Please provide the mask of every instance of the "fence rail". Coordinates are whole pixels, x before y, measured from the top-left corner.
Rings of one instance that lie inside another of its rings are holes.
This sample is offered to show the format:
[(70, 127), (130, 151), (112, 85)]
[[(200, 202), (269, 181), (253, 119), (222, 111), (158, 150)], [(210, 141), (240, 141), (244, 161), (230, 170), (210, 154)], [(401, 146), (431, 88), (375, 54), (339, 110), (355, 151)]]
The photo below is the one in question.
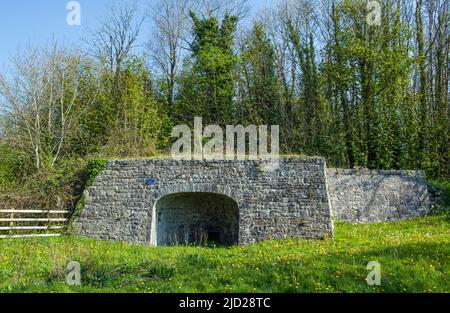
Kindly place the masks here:
[(6, 230), (53, 230), (64, 229), (64, 226), (18, 226), (16, 227), (0, 227), (0, 231), (3, 230), (3, 231)]
[(0, 209), (0, 239), (13, 238), (47, 237), (55, 237), (60, 236), (69, 220), (68, 217), (70, 212), (66, 210), (24, 210)]
[(58, 233), (54, 233), (56, 234), (36, 234), (18, 235), (0, 235), (0, 239), (18, 238), (24, 238), (41, 237), (58, 237), (62, 235)]
[(68, 220), (65, 218), (0, 218), (0, 222), (64, 222)]
[(44, 213), (53, 214), (68, 214), (69, 212), (70, 211), (58, 210), (47, 210), (49, 211), (43, 210), (0, 210), (0, 213), (19, 213), (38, 214)]

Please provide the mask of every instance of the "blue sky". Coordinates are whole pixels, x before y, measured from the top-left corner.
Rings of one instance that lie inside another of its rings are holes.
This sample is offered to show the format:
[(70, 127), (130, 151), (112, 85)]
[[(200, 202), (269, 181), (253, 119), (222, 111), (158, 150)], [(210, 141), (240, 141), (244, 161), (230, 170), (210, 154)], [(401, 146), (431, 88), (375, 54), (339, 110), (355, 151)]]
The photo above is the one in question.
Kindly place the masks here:
[[(54, 39), (67, 44), (72, 43), (77, 43), (82, 36), (86, 33), (89, 28), (95, 29), (98, 25), (99, 21), (107, 14), (109, 8), (113, 2), (112, 0), (78, 0), (81, 6), (81, 26), (69, 26), (66, 22), (66, 18), (69, 11), (65, 8), (69, 0), (0, 0), (0, 68), (9, 64), (9, 57), (19, 49), (24, 47), (29, 44), (35, 45), (44, 44)], [(280, 0), (249, 0), (249, 4), (252, 8), (252, 14), (256, 14), (262, 8), (276, 4)], [(141, 37), (145, 40), (145, 32)]]

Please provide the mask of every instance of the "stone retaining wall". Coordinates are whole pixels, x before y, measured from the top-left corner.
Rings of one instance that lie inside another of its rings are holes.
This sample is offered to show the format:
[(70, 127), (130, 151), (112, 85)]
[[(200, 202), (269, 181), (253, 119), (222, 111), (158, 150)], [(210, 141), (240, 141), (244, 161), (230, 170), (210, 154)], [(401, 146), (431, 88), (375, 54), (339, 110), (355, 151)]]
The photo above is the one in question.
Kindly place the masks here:
[(430, 204), (427, 187), (423, 172), (419, 171), (375, 171), (363, 169), (358, 170), (336, 169), (327, 169), (327, 179), (332, 209), (334, 218), (338, 220), (360, 223), (388, 221), (394, 221), (421, 216), (427, 214)]
[[(173, 216), (174, 212), (183, 212), (183, 206), (174, 207), (179, 200), (170, 204), (159, 205), (167, 196), (193, 193), (225, 196), (236, 203), (239, 211), (236, 244), (247, 244), (270, 239), (279, 239), (288, 237), (317, 239), (333, 236), (333, 227), (325, 174), (325, 161), (319, 158), (289, 158), (280, 160), (279, 169), (272, 171), (265, 171), (264, 162), (251, 160), (239, 161), (187, 161), (165, 160), (125, 161), (112, 161), (86, 192), (87, 204), (75, 224), (78, 234), (100, 239), (132, 242), (156, 245), (162, 240), (158, 240), (158, 229), (168, 228), (180, 236), (184, 233), (197, 233), (193, 229), (212, 220), (206, 216), (194, 217), (191, 209), (186, 211), (185, 219)], [(214, 237), (234, 238), (231, 221), (229, 229), (215, 231), (207, 229)], [(170, 219), (164, 219), (164, 214), (171, 214)], [(201, 210), (208, 213), (208, 207)], [(211, 222), (207, 227), (214, 227)], [(174, 220), (179, 224), (177, 229)], [(159, 231), (159, 237), (164, 235)]]
[(107, 169), (98, 176), (92, 186), (86, 190), (86, 207), (75, 223), (78, 234), (100, 239), (133, 242), (154, 245), (167, 245), (181, 243), (197, 243), (208, 239), (225, 243), (248, 244), (268, 239), (297, 238), (318, 239), (333, 236), (333, 219), (358, 223), (392, 221), (421, 216), (428, 213), (430, 204), (426, 182), (422, 172), (408, 171), (384, 171), (325, 169), (325, 161), (319, 158), (287, 158), (280, 160), (279, 170), (268, 171), (265, 161), (248, 160), (244, 161), (185, 161), (167, 160), (113, 161), (109, 163)]

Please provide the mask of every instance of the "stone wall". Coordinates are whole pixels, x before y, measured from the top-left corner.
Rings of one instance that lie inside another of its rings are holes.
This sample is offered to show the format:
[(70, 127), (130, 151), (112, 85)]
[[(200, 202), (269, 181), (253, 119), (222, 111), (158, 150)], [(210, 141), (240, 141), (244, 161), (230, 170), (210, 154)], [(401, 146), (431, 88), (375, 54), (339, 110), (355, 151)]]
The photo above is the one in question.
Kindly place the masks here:
[[(279, 169), (274, 171), (265, 171), (262, 161), (196, 161), (156, 160), (134, 161), (113, 161), (109, 163), (107, 169), (98, 176), (93, 184), (86, 192), (87, 200), (85, 208), (75, 223), (78, 234), (100, 239), (123, 241), (150, 244), (163, 243), (161, 229), (169, 227), (169, 233), (187, 233), (186, 226), (192, 233), (192, 228), (203, 223), (210, 227), (215, 225), (205, 214), (201, 218), (193, 216), (192, 205), (183, 206), (183, 197), (169, 204), (166, 197), (184, 193), (193, 196), (207, 193), (224, 197), (235, 202), (239, 211), (238, 220), (238, 237), (236, 241), (240, 244), (248, 244), (264, 240), (290, 237), (316, 239), (333, 236), (333, 226), (325, 174), (325, 161), (319, 158), (288, 158), (280, 160)], [(228, 230), (218, 229), (214, 235), (225, 239), (234, 227), (231, 221)], [(179, 215), (175, 217), (169, 211), (186, 209), (186, 223), (182, 223)], [(162, 218), (158, 221), (160, 211), (173, 216), (168, 219)], [(200, 209), (204, 211), (219, 209), (210, 206)], [(210, 229), (211, 235), (215, 232)]]
[(333, 215), (335, 219), (359, 223), (387, 221), (393, 221), (421, 216), (426, 214), (430, 206), (427, 187), (423, 172), (417, 171), (373, 171), (364, 169), (358, 170), (327, 169), (327, 178)]

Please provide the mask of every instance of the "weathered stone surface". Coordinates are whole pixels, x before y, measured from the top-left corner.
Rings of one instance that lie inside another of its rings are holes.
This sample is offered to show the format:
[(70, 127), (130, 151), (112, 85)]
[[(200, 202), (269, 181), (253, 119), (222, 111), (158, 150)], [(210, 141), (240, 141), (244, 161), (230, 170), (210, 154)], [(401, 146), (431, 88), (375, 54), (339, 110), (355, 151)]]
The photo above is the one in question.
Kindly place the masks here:
[(337, 169), (327, 169), (327, 180), (334, 219), (360, 223), (388, 221), (393, 221), (421, 216), (427, 214), (430, 207), (430, 204), (427, 187), (423, 172), (419, 171), (388, 171), (360, 169), (359, 170)]
[(333, 225), (332, 218), (356, 223), (392, 221), (425, 215), (429, 210), (430, 202), (426, 183), (422, 172), (406, 171), (385, 171), (326, 169), (324, 159), (285, 158), (280, 160), (280, 168), (274, 171), (266, 170), (268, 162), (255, 160), (237, 161), (178, 161), (172, 160), (112, 161), (86, 192), (87, 198), (86, 208), (75, 223), (78, 234), (100, 239), (163, 245), (190, 242), (200, 242), (206, 238), (224, 243), (248, 244), (269, 239), (281, 239), (286, 237), (316, 239), (333, 236)]
[[(333, 236), (333, 226), (325, 174), (325, 163), (323, 159), (315, 158), (308, 159), (289, 158), (280, 160), (280, 168), (274, 171), (261, 171), (262, 161), (252, 160), (238, 161), (186, 161), (164, 160), (126, 161), (113, 161), (109, 163), (107, 169), (98, 176), (92, 186), (86, 191), (87, 205), (75, 224), (78, 234), (100, 239), (132, 242), (148, 244), (170, 244), (175, 233), (178, 240), (182, 241), (193, 237), (185, 234), (197, 233), (195, 227), (207, 227), (210, 234), (226, 242), (236, 242), (240, 244), (247, 244), (270, 239), (280, 239), (288, 237), (316, 239)], [(216, 205), (200, 205), (194, 193), (201, 195), (209, 194), (203, 201), (213, 203), (215, 194)], [(218, 221), (213, 212), (219, 211), (223, 224), (227, 227), (218, 227)], [(231, 201), (237, 205), (238, 215), (234, 221), (231, 205)], [(195, 206), (199, 207), (198, 213), (194, 213)], [(183, 198), (182, 194), (191, 194)], [(232, 232), (236, 228), (237, 236)], [(147, 186), (146, 182), (155, 183)], [(218, 231), (213, 232), (215, 225)]]

